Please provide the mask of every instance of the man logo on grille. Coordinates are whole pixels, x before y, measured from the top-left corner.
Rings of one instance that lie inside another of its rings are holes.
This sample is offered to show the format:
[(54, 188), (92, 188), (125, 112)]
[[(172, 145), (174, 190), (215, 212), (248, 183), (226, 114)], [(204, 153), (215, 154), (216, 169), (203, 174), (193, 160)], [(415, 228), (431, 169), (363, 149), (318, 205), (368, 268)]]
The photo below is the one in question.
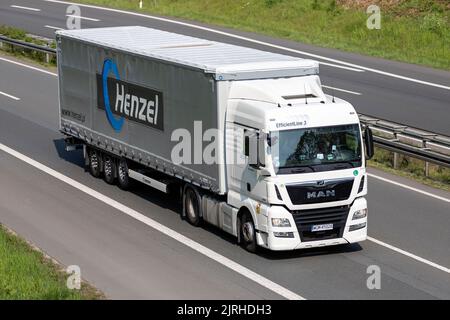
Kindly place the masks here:
[(336, 196), (335, 189), (329, 189), (331, 190), (315, 191), (311, 192), (307, 192), (307, 199), (327, 198)]

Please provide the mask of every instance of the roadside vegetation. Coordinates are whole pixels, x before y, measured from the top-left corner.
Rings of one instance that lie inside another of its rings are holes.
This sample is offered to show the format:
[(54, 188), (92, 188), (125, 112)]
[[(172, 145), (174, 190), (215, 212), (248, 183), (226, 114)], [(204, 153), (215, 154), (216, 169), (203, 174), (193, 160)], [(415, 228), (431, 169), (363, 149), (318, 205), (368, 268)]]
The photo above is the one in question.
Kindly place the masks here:
[(380, 148), (375, 147), (375, 156), (368, 162), (369, 166), (391, 173), (415, 180), (429, 186), (441, 189), (446, 191), (450, 191), (450, 169), (440, 166), (432, 164), (429, 164), (428, 171), (428, 177), (426, 174), (424, 161), (399, 154), (397, 168), (394, 167), (394, 153)]
[[(0, 48), (1, 51), (4, 51), (14, 56), (23, 57), (36, 61), (43, 65), (48, 66), (56, 66), (56, 57), (53, 55), (48, 63), (46, 61), (46, 57), (45, 53), (16, 46), (10, 45), (6, 43), (1, 43)], [(56, 48), (55, 41), (45, 39), (27, 34), (24, 30), (12, 27), (0, 25), (0, 35), (13, 39), (35, 44), (42, 46), (48, 46), (51, 48)]]
[[(210, 0), (206, 1), (190, 0), (143, 0), (143, 9), (138, 8), (139, 0), (75, 0), (79, 2), (162, 15), (184, 18), (297, 41), (324, 47), (334, 48), (373, 56), (450, 70), (450, 2), (446, 0)], [(381, 10), (381, 30), (370, 30), (365, 26), (369, 15), (365, 12), (370, 4), (377, 4)]]
[(66, 287), (67, 274), (62, 270), (55, 263), (4, 227), (0, 223), (0, 300), (14, 300), (18, 299), (37, 300), (61, 300), (102, 299), (103, 295), (94, 288), (83, 282), (80, 290), (71, 290)]

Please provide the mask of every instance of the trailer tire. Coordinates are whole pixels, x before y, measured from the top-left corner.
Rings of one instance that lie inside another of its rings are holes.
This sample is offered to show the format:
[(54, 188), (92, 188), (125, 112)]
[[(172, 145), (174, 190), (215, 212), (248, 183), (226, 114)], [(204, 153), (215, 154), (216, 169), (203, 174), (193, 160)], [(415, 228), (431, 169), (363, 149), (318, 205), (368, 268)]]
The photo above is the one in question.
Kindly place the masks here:
[(101, 174), (102, 170), (102, 159), (100, 154), (97, 150), (93, 149), (90, 149), (88, 154), (89, 160), (89, 170), (91, 175), (96, 178), (99, 178)]
[(116, 172), (116, 163), (114, 158), (108, 155), (104, 155), (103, 160), (103, 166), (104, 176), (103, 174), (104, 179), (108, 184), (112, 184), (115, 182)]
[(258, 248), (257, 244), (256, 235), (256, 231), (254, 223), (251, 214), (246, 210), (241, 214), (240, 228), (239, 232), (240, 232), (240, 241), (243, 248), (248, 251), (252, 253), (256, 253)]
[(128, 165), (126, 159), (122, 158), (123, 159), (118, 160), (117, 169), (117, 183), (120, 189), (127, 190), (130, 188), (131, 183), (128, 172)]
[(201, 214), (201, 207), (200, 196), (198, 192), (192, 187), (188, 186), (184, 188), (183, 201), (183, 211), (186, 218), (191, 225), (196, 226), (200, 226), (202, 221)]

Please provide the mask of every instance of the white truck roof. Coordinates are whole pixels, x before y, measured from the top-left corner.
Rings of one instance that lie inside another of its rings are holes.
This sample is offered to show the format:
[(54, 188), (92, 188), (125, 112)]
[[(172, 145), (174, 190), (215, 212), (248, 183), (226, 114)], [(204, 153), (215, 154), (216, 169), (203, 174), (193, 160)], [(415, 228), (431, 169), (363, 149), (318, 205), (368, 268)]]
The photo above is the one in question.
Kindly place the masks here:
[(61, 30), (56, 32), (57, 36), (68, 37), (100, 46), (130, 53), (202, 70), (213, 75), (216, 80), (233, 80), (254, 79), (288, 77), (318, 74), (319, 70), (318, 62), (311, 60), (284, 55), (228, 44), (192, 37), (140, 26), (125, 26), (121, 27), (97, 28), (73, 30)]

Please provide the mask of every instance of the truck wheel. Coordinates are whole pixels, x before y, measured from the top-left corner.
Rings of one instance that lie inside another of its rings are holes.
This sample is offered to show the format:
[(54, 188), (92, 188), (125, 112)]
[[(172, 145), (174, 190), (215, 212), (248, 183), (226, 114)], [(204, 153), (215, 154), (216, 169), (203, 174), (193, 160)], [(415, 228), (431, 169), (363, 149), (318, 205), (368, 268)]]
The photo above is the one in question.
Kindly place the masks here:
[(91, 149), (89, 152), (89, 170), (92, 176), (97, 178), (100, 177), (101, 173), (101, 158), (100, 154), (97, 150)]
[(113, 184), (115, 180), (116, 163), (112, 157), (108, 155), (105, 155), (103, 160), (104, 176), (104, 180), (109, 184)]
[(189, 223), (193, 225), (194, 226), (199, 226), (201, 222), (201, 218), (200, 213), (201, 208), (200, 199), (198, 194), (194, 189), (190, 187), (186, 187), (185, 191), (184, 192), (184, 197), (183, 206), (185, 215)]
[(118, 186), (122, 189), (127, 191), (130, 187), (131, 182), (128, 173), (128, 168), (127, 161), (124, 159), (120, 159), (117, 166), (117, 178)]
[(240, 234), (241, 244), (245, 250), (254, 253), (257, 251), (256, 231), (255, 227), (251, 214), (247, 211), (242, 214), (241, 218), (240, 229)]

